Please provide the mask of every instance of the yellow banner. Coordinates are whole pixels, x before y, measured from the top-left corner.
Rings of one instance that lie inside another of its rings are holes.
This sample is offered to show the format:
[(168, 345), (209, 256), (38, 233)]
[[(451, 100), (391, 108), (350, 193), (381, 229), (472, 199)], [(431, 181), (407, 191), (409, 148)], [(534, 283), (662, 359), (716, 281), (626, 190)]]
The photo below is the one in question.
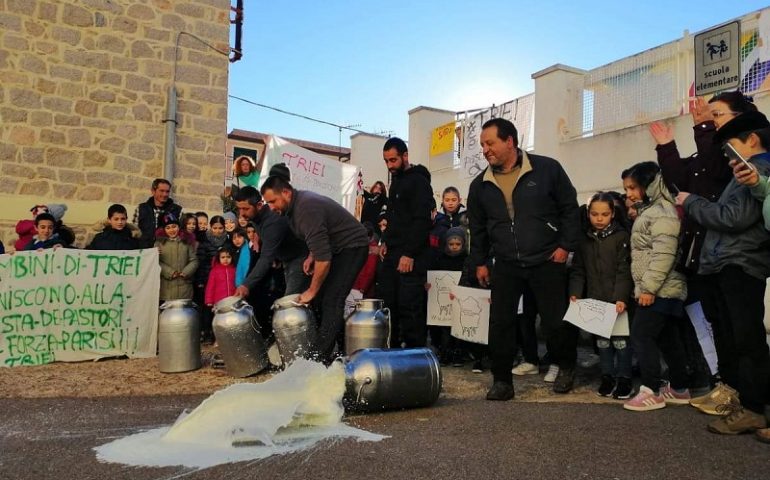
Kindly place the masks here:
[(435, 156), (452, 151), (454, 146), (454, 136), (455, 122), (451, 122), (434, 129), (432, 132), (430, 156)]

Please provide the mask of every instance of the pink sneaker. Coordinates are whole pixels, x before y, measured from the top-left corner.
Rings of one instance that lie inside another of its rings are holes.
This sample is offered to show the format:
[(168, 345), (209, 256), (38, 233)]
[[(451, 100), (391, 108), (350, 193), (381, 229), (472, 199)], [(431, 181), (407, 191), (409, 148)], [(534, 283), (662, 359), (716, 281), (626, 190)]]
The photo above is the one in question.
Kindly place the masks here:
[(666, 404), (664, 397), (661, 394), (655, 395), (653, 391), (646, 386), (642, 385), (637, 395), (628, 401), (624, 403), (623, 408), (627, 410), (636, 411), (647, 411), (665, 408)]
[(660, 395), (663, 397), (666, 404), (677, 405), (687, 405), (691, 399), (689, 389), (686, 389), (682, 392), (678, 392), (671, 387), (669, 382), (660, 388)]

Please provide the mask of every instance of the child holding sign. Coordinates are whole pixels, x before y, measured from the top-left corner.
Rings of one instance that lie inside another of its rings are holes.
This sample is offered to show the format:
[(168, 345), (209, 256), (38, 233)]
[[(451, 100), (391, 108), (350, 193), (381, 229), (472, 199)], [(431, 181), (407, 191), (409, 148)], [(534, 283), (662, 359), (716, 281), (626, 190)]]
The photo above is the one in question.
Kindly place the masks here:
[(156, 232), (155, 247), (159, 249), (160, 255), (161, 276), (160, 301), (180, 299), (193, 299), (193, 276), (198, 266), (198, 261), (195, 248), (186, 237), (180, 237), (180, 226), (176, 217), (169, 212), (161, 218), (159, 222), (163, 227)]
[[(629, 235), (616, 220), (616, 209), (613, 198), (608, 192), (597, 192), (590, 200), (587, 206), (587, 210), (590, 226), (573, 258), (573, 264), (570, 273), (569, 290), (570, 300), (574, 302), (582, 296), (610, 303), (614, 303), (618, 314), (625, 312), (634, 287), (630, 270), (629, 247)], [(602, 377), (597, 394), (606, 397), (611, 395), (617, 399), (629, 399), (633, 391), (631, 376), (631, 355), (628, 336), (608, 338), (597, 337)]]

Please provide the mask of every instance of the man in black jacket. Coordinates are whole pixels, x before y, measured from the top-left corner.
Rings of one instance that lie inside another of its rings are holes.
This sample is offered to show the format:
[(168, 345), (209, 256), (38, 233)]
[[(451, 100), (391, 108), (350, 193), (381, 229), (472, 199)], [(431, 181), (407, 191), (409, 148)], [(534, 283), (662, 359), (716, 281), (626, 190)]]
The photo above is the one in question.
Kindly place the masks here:
[(172, 214), (175, 218), (180, 218), (181, 214), (182, 206), (174, 203), (173, 199), (170, 198), (171, 184), (168, 180), (161, 178), (156, 178), (152, 183), (151, 188), (152, 196), (145, 202), (141, 204), (136, 208), (133, 221), (134, 225), (138, 226), (141, 232), (140, 243), (141, 248), (152, 248), (155, 241), (155, 232), (159, 226), (158, 221), (168, 213)]
[(425, 285), (430, 254), (429, 235), (432, 225), (431, 211), (435, 202), (430, 182), (430, 174), (424, 166), (409, 164), (407, 146), (403, 140), (395, 137), (387, 140), (383, 148), (383, 158), (392, 176), (387, 214), (387, 228), (384, 233), (381, 255), (383, 262), (377, 276), (377, 294), (391, 311), (391, 347), (400, 347), (402, 342), (408, 347), (421, 347), (427, 344), (427, 313)]
[[(577, 329), (563, 320), (568, 304), (566, 263), (569, 252), (575, 250), (579, 236), (579, 220), (575, 189), (560, 164), (552, 158), (528, 154), (518, 148), (517, 131), (512, 122), (495, 117), (482, 125), (481, 140), (483, 153), (490, 165), (471, 182), (468, 200), (468, 207), (471, 235), (471, 260), (476, 267), (476, 274), (481, 286), (491, 285), (492, 302), (490, 312), (489, 346), (494, 382), (487, 395), (487, 400), (509, 400), (513, 398), (512, 369), (516, 333), (515, 314), (520, 297), (527, 286), (533, 290), (541, 319), (541, 327), (549, 342), (549, 352), (560, 368), (553, 390), (558, 393), (565, 393), (572, 389), (576, 356)], [(496, 260), (491, 276), (486, 263), (492, 250)]]

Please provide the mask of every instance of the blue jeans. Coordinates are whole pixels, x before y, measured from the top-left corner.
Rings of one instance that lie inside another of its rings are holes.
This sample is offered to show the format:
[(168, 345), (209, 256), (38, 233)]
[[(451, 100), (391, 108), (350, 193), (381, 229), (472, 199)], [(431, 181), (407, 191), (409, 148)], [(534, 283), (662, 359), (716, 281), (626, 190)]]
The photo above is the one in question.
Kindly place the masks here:
[(632, 375), (632, 356), (630, 346), (630, 339), (626, 336), (620, 336), (609, 339), (598, 337), (596, 342), (599, 352), (600, 366), (602, 375), (607, 375), (615, 377), (621, 377), (630, 379)]

